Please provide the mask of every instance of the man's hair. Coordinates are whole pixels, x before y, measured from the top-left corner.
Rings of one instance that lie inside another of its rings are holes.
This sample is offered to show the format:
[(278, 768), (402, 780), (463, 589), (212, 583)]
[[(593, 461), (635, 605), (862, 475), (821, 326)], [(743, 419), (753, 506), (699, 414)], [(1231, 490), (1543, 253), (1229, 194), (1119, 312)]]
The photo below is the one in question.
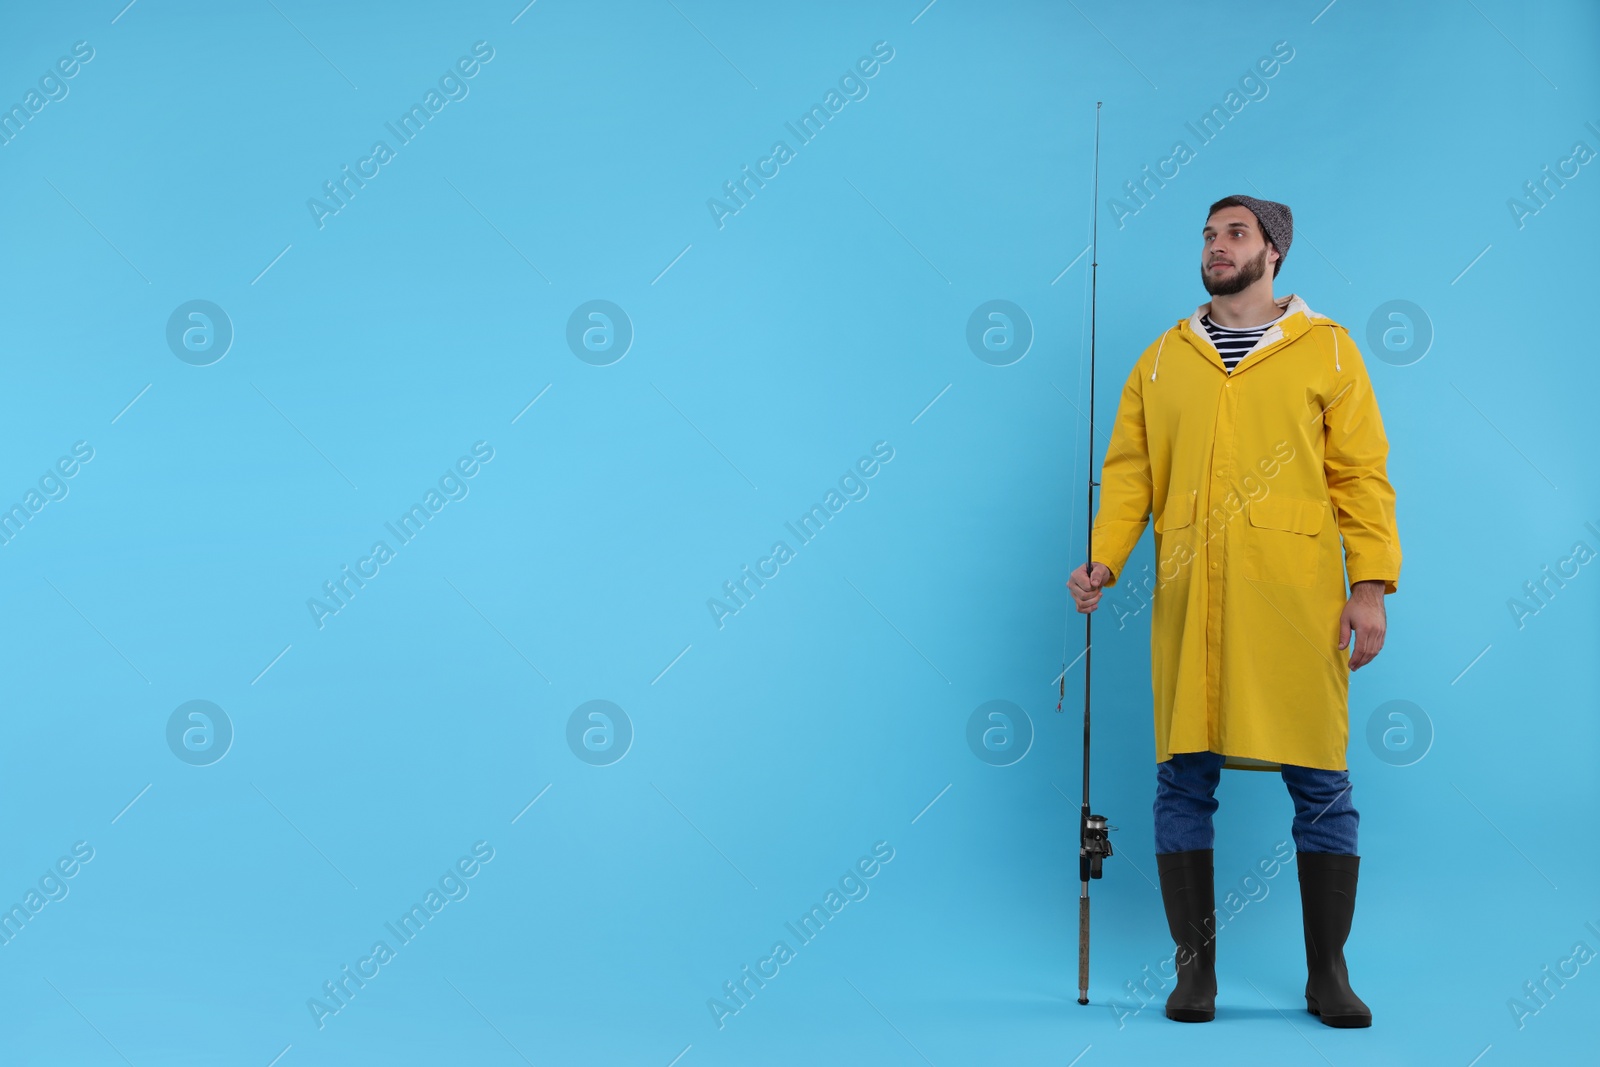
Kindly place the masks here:
[(1283, 262), (1282, 251), (1266, 236), (1265, 231), (1260, 225), (1260, 220), (1249, 206), (1235, 196), (1228, 196), (1212, 204), (1208, 210), (1207, 220), (1219, 210), (1226, 207), (1241, 207), (1250, 212), (1252, 220), (1256, 223), (1258, 231), (1262, 233), (1264, 240), (1279, 252), (1280, 259), (1273, 266), (1273, 277), (1276, 278)]

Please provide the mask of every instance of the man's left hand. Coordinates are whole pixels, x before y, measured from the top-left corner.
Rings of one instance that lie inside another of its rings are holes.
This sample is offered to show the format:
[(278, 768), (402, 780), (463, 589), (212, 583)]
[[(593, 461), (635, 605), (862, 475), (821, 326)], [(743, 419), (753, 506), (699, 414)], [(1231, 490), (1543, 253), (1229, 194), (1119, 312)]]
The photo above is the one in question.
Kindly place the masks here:
[(1355, 632), (1355, 643), (1347, 665), (1352, 671), (1373, 660), (1383, 646), (1386, 629), (1386, 613), (1384, 603), (1384, 582), (1380, 580), (1354, 582), (1350, 596), (1340, 616), (1340, 641), (1338, 647), (1342, 650), (1349, 646), (1352, 628)]

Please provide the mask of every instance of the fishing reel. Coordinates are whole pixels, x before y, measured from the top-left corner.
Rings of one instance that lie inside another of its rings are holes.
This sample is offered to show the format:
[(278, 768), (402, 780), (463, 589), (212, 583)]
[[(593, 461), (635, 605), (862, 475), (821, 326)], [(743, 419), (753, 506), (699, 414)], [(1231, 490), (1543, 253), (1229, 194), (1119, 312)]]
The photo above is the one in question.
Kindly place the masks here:
[(1083, 817), (1080, 832), (1080, 882), (1102, 877), (1102, 860), (1114, 853), (1107, 831), (1118, 829), (1108, 824), (1104, 816), (1089, 814)]

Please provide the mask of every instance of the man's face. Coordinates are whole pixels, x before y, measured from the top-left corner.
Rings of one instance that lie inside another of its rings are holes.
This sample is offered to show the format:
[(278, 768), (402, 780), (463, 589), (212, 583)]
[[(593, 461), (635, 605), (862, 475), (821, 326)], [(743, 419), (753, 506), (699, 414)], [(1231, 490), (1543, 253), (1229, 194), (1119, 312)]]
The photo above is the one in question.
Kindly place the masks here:
[(1208, 293), (1214, 296), (1235, 294), (1244, 290), (1267, 274), (1270, 266), (1277, 260), (1277, 253), (1266, 241), (1252, 212), (1245, 208), (1236, 206), (1221, 209), (1209, 218), (1203, 232), (1201, 275), (1203, 284)]

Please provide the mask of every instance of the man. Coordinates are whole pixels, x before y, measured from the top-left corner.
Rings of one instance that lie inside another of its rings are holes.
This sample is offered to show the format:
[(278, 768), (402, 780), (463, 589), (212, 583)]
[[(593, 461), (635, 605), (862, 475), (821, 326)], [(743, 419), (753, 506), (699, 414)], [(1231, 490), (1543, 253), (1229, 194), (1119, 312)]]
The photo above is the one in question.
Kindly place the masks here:
[(1068, 582), (1079, 612), (1094, 612), (1105, 587), (1112, 587), (1153, 513), (1157, 569), (1151, 626), (1157, 777), (1155, 841), (1165, 912), (1177, 950), (1177, 983), (1165, 1006), (1169, 1019), (1211, 1021), (1216, 990), (1212, 815), (1222, 769), (1279, 770), (1292, 798), (1308, 975), (1307, 1010), (1334, 1027), (1369, 1027), (1372, 1014), (1349, 985), (1343, 950), (1353, 915), (1358, 873), (1357, 826), (1346, 766), (1349, 676), (1381, 651), (1385, 634), (1384, 594), (1396, 592), (1401, 559), (1383, 425), (1362, 356), (1343, 326), (1309, 308), (1296, 294), (1275, 300), (1272, 285), (1292, 242), (1292, 214), (1286, 204), (1232, 195), (1212, 204), (1202, 234), (1201, 279), (1212, 300), (1165, 332), (1140, 356), (1124, 387), (1102, 473), (1100, 506), (1092, 528), (1092, 568), (1080, 566)]

